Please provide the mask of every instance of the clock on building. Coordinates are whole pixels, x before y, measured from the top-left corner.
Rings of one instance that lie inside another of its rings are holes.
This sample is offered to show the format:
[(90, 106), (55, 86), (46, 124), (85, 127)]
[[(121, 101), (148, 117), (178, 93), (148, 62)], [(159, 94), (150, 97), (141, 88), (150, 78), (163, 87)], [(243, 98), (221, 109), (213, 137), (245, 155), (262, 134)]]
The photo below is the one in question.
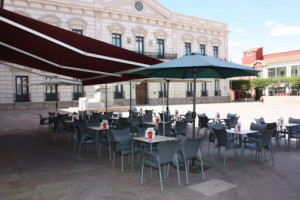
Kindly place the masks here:
[(135, 4), (135, 8), (140, 11), (143, 9), (143, 4), (140, 2), (136, 2)]

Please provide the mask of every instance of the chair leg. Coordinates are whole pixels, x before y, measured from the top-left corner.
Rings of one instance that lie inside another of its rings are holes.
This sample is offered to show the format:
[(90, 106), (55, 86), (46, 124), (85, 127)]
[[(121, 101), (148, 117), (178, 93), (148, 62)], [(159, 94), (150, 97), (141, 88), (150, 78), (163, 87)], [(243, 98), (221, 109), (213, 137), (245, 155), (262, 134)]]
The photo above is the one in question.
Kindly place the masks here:
[(270, 145), (270, 149), (269, 147), (270, 151), (272, 160), (272, 165), (274, 168), (274, 161), (273, 152), (272, 145)]
[(115, 162), (115, 151), (113, 154), (113, 161), (112, 165), (114, 168)]
[(184, 160), (185, 169), (186, 177), (186, 184), (189, 184), (188, 173), (187, 164), (187, 160)]
[(226, 165), (226, 161), (227, 151), (225, 147), (225, 151), (224, 154), (225, 152), (224, 161), (224, 168)]
[(81, 142), (79, 145), (79, 151), (78, 158), (80, 158), (81, 148)]
[(215, 147), (214, 145), (212, 158), (212, 163), (214, 163), (214, 159), (215, 151)]
[[(162, 181), (161, 168), (162, 167), (158, 166), (159, 175), (160, 179), (160, 183), (161, 191), (163, 191), (163, 185)], [(152, 176), (152, 175), (151, 174), (151, 176)]]
[(141, 184), (143, 184), (144, 168), (144, 161), (142, 159), (142, 163), (141, 176)]
[(168, 163), (167, 172), (167, 179), (169, 177), (169, 173), (170, 165)]
[(75, 140), (74, 145), (74, 156), (76, 153), (76, 144), (77, 146), (76, 142), (77, 143)]
[(123, 168), (124, 161), (123, 160), (124, 156), (123, 158), (123, 154), (121, 154), (121, 173), (123, 174), (124, 169)]
[(263, 151), (262, 149), (261, 154), (261, 160), (263, 170), (264, 168), (264, 164), (263, 166), (264, 158), (262, 150)]
[(205, 179), (203, 165), (202, 154), (200, 149), (199, 148), (200, 154), (199, 153), (200, 157), (201, 164), (199, 165), (201, 165), (202, 179), (204, 180)]
[(210, 147), (210, 143), (209, 141), (208, 148), (207, 155), (209, 155)]
[(178, 185), (180, 188), (181, 184), (180, 175), (179, 166), (178, 159), (177, 162), (177, 167), (178, 181)]

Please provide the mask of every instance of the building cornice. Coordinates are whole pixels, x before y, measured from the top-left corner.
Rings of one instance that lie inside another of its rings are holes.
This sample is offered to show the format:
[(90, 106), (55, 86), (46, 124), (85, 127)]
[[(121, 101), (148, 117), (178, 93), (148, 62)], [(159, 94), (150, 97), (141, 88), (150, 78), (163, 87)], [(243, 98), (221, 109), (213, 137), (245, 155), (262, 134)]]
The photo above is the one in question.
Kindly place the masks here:
[[(149, 21), (154, 20), (158, 26), (158, 24), (171, 24), (171, 26), (180, 27), (187, 27), (193, 32), (199, 32), (218, 35), (223, 36), (228, 34), (229, 32), (227, 24), (206, 19), (199, 18), (173, 12), (169, 11), (172, 13), (172, 19), (165, 19), (157, 18), (150, 16), (142, 16), (137, 13), (128, 12), (124, 11), (114, 10), (108, 8), (99, 3), (95, 4), (85, 4), (81, 3), (73, 4), (65, 2), (56, 1), (28, 0), (23, 0), (23, 2), (31, 3), (40, 4), (44, 7), (49, 6), (54, 6), (61, 12), (58, 8), (67, 8), (72, 11), (77, 10), (87, 14), (91, 14), (90, 12), (96, 13), (97, 12), (106, 13), (110, 15), (112, 14), (121, 16), (125, 14), (128, 18), (130, 16), (133, 18), (139, 18), (144, 21), (149, 23)], [(14, 4), (16, 0), (10, 0)], [(152, 2), (161, 5), (157, 1)], [(22, 7), (21, 5), (17, 5), (17, 7)], [(81, 13), (77, 12), (75, 13), (79, 15)]]

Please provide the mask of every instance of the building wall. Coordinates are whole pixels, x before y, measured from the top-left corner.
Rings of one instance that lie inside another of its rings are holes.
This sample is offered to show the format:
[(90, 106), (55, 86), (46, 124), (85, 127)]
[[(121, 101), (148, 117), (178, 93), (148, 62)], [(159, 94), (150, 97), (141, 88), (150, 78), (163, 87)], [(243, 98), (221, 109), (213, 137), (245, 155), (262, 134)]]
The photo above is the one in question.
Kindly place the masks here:
[[(165, 53), (175, 54), (179, 57), (185, 55), (185, 50), (184, 46), (185, 42), (191, 43), (191, 48), (192, 52), (200, 52), (200, 44), (206, 44), (206, 54), (213, 57), (213, 46), (218, 46), (220, 59), (228, 58), (228, 29), (227, 24), (172, 12), (154, 0), (142, 0), (144, 7), (142, 11), (137, 11), (134, 6), (136, 1), (98, 0), (78, 0), (74, 1), (52, 0), (40, 1), (42, 0), (6, 0), (4, 8), (11, 11), (45, 22), (67, 30), (78, 29), (83, 30), (83, 35), (97, 39), (108, 43), (112, 43), (112, 33), (118, 33), (122, 35), (122, 47), (130, 50), (135, 51), (135, 36), (144, 36), (145, 52), (156, 52), (156, 43), (157, 39), (165, 39)], [(6, 66), (0, 63), (0, 69), (2, 73), (0, 75), (0, 104), (11, 104), (15, 106), (14, 102), (15, 86), (15, 78), (16, 74), (28, 76), (30, 84), (46, 79), (44, 77)], [(188, 101), (185, 95), (186, 87), (186, 83), (171, 83), (170, 88), (170, 97), (174, 103), (184, 103)], [(36, 86), (30, 85), (29, 91), (31, 100), (28, 106), (32, 106), (33, 103), (40, 103), (40, 107), (50, 103), (44, 101), (45, 86)], [(77, 101), (72, 101), (73, 86), (59, 86), (60, 100), (60, 105), (77, 105)], [(86, 97), (95, 101), (103, 94), (103, 90), (99, 89), (99, 86), (86, 86), (84, 89)], [(158, 101), (158, 97), (159, 83), (148, 83), (148, 102), (151, 103)], [(117, 100), (111, 104), (120, 104), (125, 105), (129, 104), (129, 83), (121, 83), (124, 85), (125, 99)], [(228, 94), (228, 80), (220, 80), (220, 87), (223, 96)], [(45, 72), (11, 64), (8, 65), (17, 67), (46, 76), (53, 75)], [(213, 97), (214, 83), (213, 79), (206, 85), (209, 91), (209, 95)], [(197, 95), (200, 99), (201, 93), (201, 84), (197, 83)], [(111, 91), (108, 98), (113, 98)], [(133, 91), (133, 98), (135, 98), (135, 91)], [(116, 85), (112, 84), (108, 87), (113, 87)], [(105, 87), (102, 84), (100, 88)]]

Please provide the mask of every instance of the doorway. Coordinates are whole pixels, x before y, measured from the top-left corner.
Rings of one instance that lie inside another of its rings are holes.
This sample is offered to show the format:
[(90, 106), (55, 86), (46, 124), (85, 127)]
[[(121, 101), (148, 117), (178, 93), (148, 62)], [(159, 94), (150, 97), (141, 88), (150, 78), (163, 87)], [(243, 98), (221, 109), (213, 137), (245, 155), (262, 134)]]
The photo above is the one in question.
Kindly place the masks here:
[(147, 100), (147, 83), (142, 83), (138, 85), (136, 85), (136, 104), (139, 105), (143, 105), (148, 103)]
[(18, 102), (28, 102), (29, 100), (28, 83), (28, 77), (26, 76), (16, 76), (16, 97), (15, 101)]

